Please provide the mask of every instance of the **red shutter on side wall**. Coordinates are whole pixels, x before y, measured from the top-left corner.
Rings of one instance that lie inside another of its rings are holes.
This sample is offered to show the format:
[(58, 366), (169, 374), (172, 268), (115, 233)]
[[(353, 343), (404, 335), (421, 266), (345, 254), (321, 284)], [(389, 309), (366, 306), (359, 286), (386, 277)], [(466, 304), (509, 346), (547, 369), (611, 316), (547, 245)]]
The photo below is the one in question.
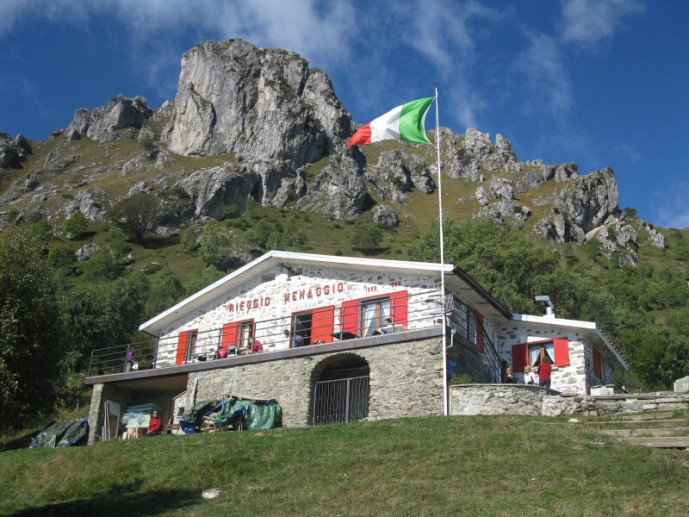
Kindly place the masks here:
[(351, 332), (357, 335), (359, 334), (359, 299), (342, 302), (340, 319), (343, 332)]
[(394, 323), (406, 326), (408, 325), (408, 290), (390, 293), (391, 309), (391, 316), (393, 319)]
[(477, 331), (477, 347), (480, 353), (484, 353), (484, 333), (483, 324), (484, 318), (482, 314), (477, 311), (475, 311), (478, 320)]
[(312, 314), (311, 344), (317, 341), (321, 341), (328, 343), (333, 341), (334, 316), (335, 306), (328, 306), (315, 309)]
[(515, 373), (523, 373), (525, 368), (527, 364), (527, 344), (522, 344), (512, 345), (513, 371)]
[(555, 356), (555, 365), (559, 367), (560, 366), (570, 366), (569, 345), (569, 340), (566, 338), (559, 338), (557, 339), (553, 339), (554, 348)]
[(221, 348), (226, 349), (232, 346), (237, 345), (238, 338), (238, 334), (239, 326), (240, 322), (235, 322), (231, 323), (228, 323), (223, 326), (222, 341)]
[(190, 331), (182, 331), (179, 336), (176, 363), (178, 366), (184, 363), (186, 359), (188, 342)]
[(594, 371), (596, 376), (600, 379), (602, 380), (602, 363), (601, 359), (602, 359), (600, 352), (594, 348), (593, 353)]

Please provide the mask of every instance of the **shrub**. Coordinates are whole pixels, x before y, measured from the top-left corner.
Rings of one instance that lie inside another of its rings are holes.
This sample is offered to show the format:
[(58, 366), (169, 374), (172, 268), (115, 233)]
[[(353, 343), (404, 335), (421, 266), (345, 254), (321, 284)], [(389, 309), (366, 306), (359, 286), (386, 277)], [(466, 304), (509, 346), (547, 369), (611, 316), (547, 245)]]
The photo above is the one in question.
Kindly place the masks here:
[(81, 211), (76, 211), (68, 218), (64, 225), (64, 230), (69, 240), (77, 240), (81, 238), (88, 229), (88, 223), (85, 217)]
[(470, 374), (464, 373), (460, 373), (462, 374), (455, 373), (450, 380), (450, 385), (469, 384), (473, 383), (473, 379)]

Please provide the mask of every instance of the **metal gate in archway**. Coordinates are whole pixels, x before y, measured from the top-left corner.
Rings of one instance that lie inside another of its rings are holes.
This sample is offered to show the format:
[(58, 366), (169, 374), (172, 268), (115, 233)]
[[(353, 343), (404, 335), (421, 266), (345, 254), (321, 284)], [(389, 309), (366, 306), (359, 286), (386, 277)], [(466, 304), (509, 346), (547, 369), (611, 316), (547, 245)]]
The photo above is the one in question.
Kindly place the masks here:
[(339, 379), (315, 382), (313, 401), (313, 413), (312, 425), (323, 425), (333, 423), (346, 423), (365, 419), (368, 415), (369, 405), (369, 376), (361, 376)]

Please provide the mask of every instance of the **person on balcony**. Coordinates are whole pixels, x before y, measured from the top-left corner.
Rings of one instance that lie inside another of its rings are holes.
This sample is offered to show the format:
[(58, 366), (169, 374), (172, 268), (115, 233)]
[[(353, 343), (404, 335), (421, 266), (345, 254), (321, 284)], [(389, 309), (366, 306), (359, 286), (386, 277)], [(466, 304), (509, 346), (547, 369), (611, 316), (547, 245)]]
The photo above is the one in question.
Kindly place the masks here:
[[(305, 345), (305, 341), (304, 338), (299, 331), (296, 331), (293, 336), (291, 344), (292, 348), (300, 347)], [(290, 334), (288, 330), (285, 330), (284, 333), (285, 337), (289, 339)]]
[(241, 355), (245, 355), (257, 353), (263, 353), (263, 346), (261, 342), (253, 337), (250, 337), (248, 341), (248, 346), (246, 349), (242, 350)]
[(135, 356), (135, 347), (131, 346), (128, 351), (127, 356), (125, 367), (125, 371), (129, 372), (137, 368), (133, 367), (137, 364), (134, 358)]
[(384, 322), (384, 325), (377, 329), (376, 330), (373, 334), (374, 335), (381, 335), (390, 333), (394, 332), (394, 326), (393, 321), (391, 317), (387, 317)]

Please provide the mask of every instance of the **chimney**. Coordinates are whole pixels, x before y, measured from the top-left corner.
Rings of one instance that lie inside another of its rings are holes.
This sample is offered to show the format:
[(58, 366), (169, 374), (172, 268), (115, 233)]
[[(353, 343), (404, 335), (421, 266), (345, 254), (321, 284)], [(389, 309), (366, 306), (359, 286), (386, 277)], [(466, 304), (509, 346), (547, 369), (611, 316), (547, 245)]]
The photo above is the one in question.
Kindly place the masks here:
[(535, 301), (543, 303), (546, 305), (546, 317), (555, 318), (555, 309), (554, 305), (550, 299), (548, 295), (538, 295), (535, 297)]

